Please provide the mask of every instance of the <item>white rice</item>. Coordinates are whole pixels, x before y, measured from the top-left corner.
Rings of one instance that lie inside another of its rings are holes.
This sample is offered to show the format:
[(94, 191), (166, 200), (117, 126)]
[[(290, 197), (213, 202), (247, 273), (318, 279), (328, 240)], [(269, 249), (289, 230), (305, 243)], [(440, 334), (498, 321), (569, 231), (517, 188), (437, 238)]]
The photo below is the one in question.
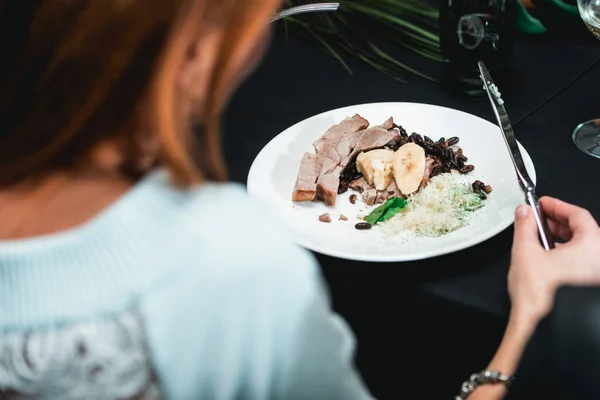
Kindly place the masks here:
[(433, 178), (425, 188), (413, 195), (409, 196), (407, 205), (403, 210), (387, 221), (380, 223), (384, 232), (390, 235), (398, 235), (404, 233), (411, 232), (419, 236), (427, 236), (436, 237), (451, 232), (468, 225), (477, 209), (484, 206), (487, 200), (481, 200), (478, 195), (474, 193), (471, 186), (475, 179), (471, 176), (457, 173), (444, 173)]

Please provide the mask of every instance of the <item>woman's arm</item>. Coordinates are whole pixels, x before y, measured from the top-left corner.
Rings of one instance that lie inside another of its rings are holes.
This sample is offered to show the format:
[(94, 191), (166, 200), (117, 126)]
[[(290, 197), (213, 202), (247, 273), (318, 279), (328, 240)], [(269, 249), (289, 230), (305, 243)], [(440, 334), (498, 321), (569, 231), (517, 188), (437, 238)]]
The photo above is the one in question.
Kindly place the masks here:
[[(492, 360), (488, 365), (486, 369), (492, 371), (498, 371), (505, 375), (513, 375), (517, 368), (526, 346), (535, 329), (536, 321), (532, 319), (513, 314), (510, 318), (500, 345)], [(470, 400), (491, 400), (502, 399), (506, 396), (507, 390), (507, 386), (501, 383), (500, 384), (486, 385), (479, 386), (468, 398)]]
[[(558, 287), (567, 284), (573, 285), (594, 284), (600, 283), (600, 228), (591, 214), (586, 210), (553, 198), (543, 197), (540, 201), (540, 207), (544, 210), (552, 235), (561, 241), (556, 248), (547, 252), (539, 243), (539, 234), (535, 219), (529, 206), (522, 205), (517, 208), (515, 216), (515, 227), (508, 281), (508, 289), (512, 305), (511, 316), (501, 343), (494, 357), (486, 369), (497, 372), (511, 377), (515, 372), (528, 342), (541, 319), (549, 313), (552, 308), (555, 294)], [(468, 396), (468, 400), (492, 400), (505, 398), (507, 387), (502, 383), (480, 385)]]

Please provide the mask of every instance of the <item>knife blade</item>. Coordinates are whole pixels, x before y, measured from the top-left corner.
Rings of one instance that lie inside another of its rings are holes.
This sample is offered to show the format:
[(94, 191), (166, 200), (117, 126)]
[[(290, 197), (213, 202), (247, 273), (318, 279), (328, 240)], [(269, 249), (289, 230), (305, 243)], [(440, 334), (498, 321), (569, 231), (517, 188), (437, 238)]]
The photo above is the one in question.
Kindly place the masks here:
[(526, 203), (530, 205), (534, 213), (539, 233), (540, 240), (545, 249), (549, 250), (555, 247), (553, 238), (548, 228), (547, 222), (543, 211), (539, 206), (539, 201), (535, 186), (527, 171), (511, 124), (505, 109), (503, 100), (487, 68), (483, 62), (479, 61), (478, 64), (481, 78), (501, 130), (517, 175), (519, 184), (524, 193)]

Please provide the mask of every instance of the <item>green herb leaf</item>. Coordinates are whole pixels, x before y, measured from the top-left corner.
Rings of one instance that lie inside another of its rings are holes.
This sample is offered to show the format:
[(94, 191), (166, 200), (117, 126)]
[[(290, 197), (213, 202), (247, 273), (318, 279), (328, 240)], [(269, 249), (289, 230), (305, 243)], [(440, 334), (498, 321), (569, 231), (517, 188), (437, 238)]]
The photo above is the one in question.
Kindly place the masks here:
[(386, 221), (403, 209), (404, 209), (407, 204), (407, 201), (399, 197), (395, 197), (393, 202), (379, 220), (378, 222)]
[(387, 201), (385, 204), (378, 207), (373, 210), (370, 214), (365, 217), (365, 222), (367, 222), (372, 225), (373, 225), (378, 222), (379, 218), (381, 218), (384, 213), (386, 210)]
[(365, 217), (365, 221), (374, 226), (376, 223), (388, 220), (400, 211), (407, 205), (407, 201), (400, 197), (391, 197), (382, 205), (374, 209), (370, 214)]

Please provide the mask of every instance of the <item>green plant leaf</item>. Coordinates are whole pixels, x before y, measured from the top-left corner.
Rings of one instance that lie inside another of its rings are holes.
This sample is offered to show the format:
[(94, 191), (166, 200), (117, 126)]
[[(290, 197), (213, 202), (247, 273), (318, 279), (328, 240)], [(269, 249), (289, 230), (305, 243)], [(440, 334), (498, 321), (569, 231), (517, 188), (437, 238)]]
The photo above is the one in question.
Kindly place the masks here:
[(365, 221), (374, 226), (376, 223), (385, 221), (389, 219), (406, 207), (407, 203), (408, 204), (406, 200), (400, 197), (391, 197), (382, 205), (374, 209), (370, 214), (365, 217)]
[[(337, 12), (317, 13), (310, 17), (301, 15), (288, 18), (290, 31), (311, 42), (333, 57), (350, 73), (352, 72), (343, 55), (347, 55), (363, 62), (398, 81), (406, 82), (405, 78), (408, 74), (432, 81), (438, 80), (409, 65), (382, 48), (399, 46), (419, 56), (437, 63), (444, 61), (441, 53), (438, 32), (438, 22), (439, 12), (437, 8), (420, 0), (339, 0), (340, 8)], [(285, 3), (288, 7), (311, 3), (305, 0), (286, 0)], [(389, 46), (380, 47), (380, 42), (388, 44)]]

